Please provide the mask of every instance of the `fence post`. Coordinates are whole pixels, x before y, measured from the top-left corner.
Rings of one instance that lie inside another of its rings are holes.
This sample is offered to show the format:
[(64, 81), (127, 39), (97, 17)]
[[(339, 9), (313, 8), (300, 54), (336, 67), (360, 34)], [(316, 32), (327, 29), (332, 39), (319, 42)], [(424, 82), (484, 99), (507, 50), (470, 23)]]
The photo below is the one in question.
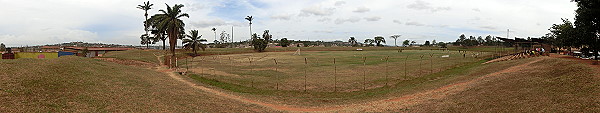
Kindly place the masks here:
[[(186, 72), (190, 71), (189, 70), (189, 67), (188, 58), (186, 58)], [(193, 58), (193, 57), (192, 56), (192, 58)]]
[(431, 53), (430, 56), (430, 73), (433, 74), (433, 57), (434, 53)]
[(421, 73), (422, 69), (422, 60), (424, 56), (425, 55), (421, 55), (420, 58), (419, 68), (419, 72), (417, 73)]
[(364, 67), (363, 72), (363, 90), (366, 90), (366, 57), (363, 57), (363, 69)]
[(337, 92), (337, 74), (336, 76), (337, 72), (336, 59), (336, 58), (333, 59), (334, 71), (334, 92)]
[(389, 72), (388, 68), (389, 64), (389, 56), (387, 56), (386, 59), (386, 63), (385, 70), (386, 72), (385, 77), (386, 81), (385, 82), (385, 86), (387, 86), (389, 81), (388, 76), (389, 76)]
[(231, 56), (228, 57), (230, 58), (228, 58), (230, 62), (231, 66), (230, 67), (230, 72), (233, 73), (233, 66), (235, 65), (233, 60), (231, 60)]
[[(279, 90), (279, 87), (278, 89), (279, 85), (279, 77), (276, 75), (275, 74), (276, 78), (276, 90)], [(278, 64), (276, 59), (273, 59), (275, 63), (275, 71), (278, 72), (278, 65), (277, 67)]]
[[(251, 57), (248, 57), (249, 62), (251, 69), (251, 73), (255, 74), (254, 73), (254, 70), (253, 69)], [(251, 82), (251, 87), (254, 88), (254, 79), (251, 77), (250, 76)]]
[(307, 70), (306, 72), (307, 66), (307, 58), (305, 58), (305, 62), (304, 77), (304, 92), (308, 91), (307, 90), (306, 87), (307, 89)]
[(405, 59), (404, 68), (404, 72), (405, 70), (404, 76), (407, 77), (407, 70), (408, 72), (407, 67), (407, 61), (409, 57), (409, 55), (407, 55)]
[(205, 57), (203, 56), (202, 55), (200, 63), (201, 67), (200, 65), (201, 69), (201, 74), (204, 74), (204, 69), (203, 64), (205, 64), (201, 61), (204, 61)]

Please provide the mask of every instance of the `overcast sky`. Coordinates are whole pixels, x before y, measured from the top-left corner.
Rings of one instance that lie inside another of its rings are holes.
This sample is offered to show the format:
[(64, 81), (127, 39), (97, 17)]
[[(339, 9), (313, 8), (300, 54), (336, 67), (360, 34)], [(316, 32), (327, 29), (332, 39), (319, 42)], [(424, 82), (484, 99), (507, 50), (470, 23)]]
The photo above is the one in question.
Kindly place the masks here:
[[(165, 4), (184, 4), (183, 12), (188, 13), (191, 18), (182, 18), (186, 25), (186, 31), (197, 29), (208, 40), (214, 40), (214, 34), (210, 29), (214, 27), (220, 32), (224, 30), (229, 33), (234, 27), (234, 41), (245, 40), (249, 38), (248, 22), (244, 18), (248, 15), (254, 16), (252, 31), (261, 34), (265, 29), (269, 29), (274, 38), (279, 39), (284, 37), (295, 40), (313, 40), (331, 41), (338, 40), (347, 41), (350, 36), (355, 36), (361, 43), (366, 38), (372, 38), (379, 35), (387, 37), (394, 34), (400, 34), (402, 40), (407, 39), (422, 42), (426, 40), (434, 40), (447, 42), (456, 40), (459, 35), (463, 33), (467, 35), (490, 35), (506, 37), (507, 28), (511, 30), (510, 37), (538, 37), (550, 32), (546, 30), (553, 24), (561, 23), (561, 18), (568, 18), (573, 21), (576, 5), (568, 0), (150, 0), (154, 5), (149, 12), (150, 16), (157, 13), (159, 9), (166, 9)], [(10, 46), (19, 46), (62, 43), (76, 41), (139, 45), (139, 37), (143, 32), (144, 11), (136, 8), (137, 5), (142, 4), (143, 0), (0, 0), (0, 14), (2, 18), (0, 22), (0, 42)], [(394, 44), (392, 39), (386, 38), (388, 46)]]

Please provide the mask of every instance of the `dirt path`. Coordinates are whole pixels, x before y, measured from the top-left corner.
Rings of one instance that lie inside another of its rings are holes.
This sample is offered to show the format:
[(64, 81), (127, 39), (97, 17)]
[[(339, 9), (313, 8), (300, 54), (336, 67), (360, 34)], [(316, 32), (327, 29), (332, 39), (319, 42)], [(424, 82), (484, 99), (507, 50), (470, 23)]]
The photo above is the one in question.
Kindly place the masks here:
[(198, 85), (192, 82), (186, 80), (181, 76), (176, 74), (171, 70), (166, 70), (163, 68), (157, 68), (156, 72), (157, 71), (166, 73), (169, 76), (192, 87), (223, 97), (235, 100), (246, 103), (259, 105), (277, 110), (291, 112), (327, 112), (331, 111), (352, 112), (383, 112), (388, 110), (392, 110), (405, 109), (423, 102), (434, 99), (440, 99), (452, 94), (460, 92), (465, 90), (472, 86), (479, 81), (492, 77), (501, 75), (503, 73), (507, 73), (519, 71), (522, 68), (533, 63), (543, 60), (548, 57), (540, 57), (533, 61), (519, 65), (513, 66), (509, 68), (496, 72), (474, 79), (468, 81), (456, 83), (444, 86), (439, 88), (394, 98), (371, 102), (359, 104), (340, 105), (336, 106), (322, 107), (306, 107), (271, 104), (249, 99), (215, 90), (213, 89)]

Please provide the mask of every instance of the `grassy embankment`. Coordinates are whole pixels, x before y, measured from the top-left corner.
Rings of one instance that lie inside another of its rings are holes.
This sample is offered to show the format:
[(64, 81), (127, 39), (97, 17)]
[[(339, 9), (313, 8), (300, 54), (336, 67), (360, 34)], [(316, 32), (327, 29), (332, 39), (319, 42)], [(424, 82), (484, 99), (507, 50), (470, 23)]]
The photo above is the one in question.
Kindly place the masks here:
[[(440, 100), (435, 100), (413, 107), (414, 111), (453, 112), (600, 112), (600, 74), (597, 69), (573, 60), (553, 58), (547, 58), (527, 66), (519, 71), (505, 73), (501, 73), (498, 77), (487, 79), (467, 90)], [(517, 60), (519, 63), (523, 60)]]
[(55, 59), (26, 59), (4, 60), (0, 61), (0, 105), (0, 112), (206, 112), (210, 111), (233, 112), (269, 112), (260, 107), (241, 103), (197, 90), (160, 72), (154, 70), (122, 65), (104, 61), (80, 57), (68, 56)]

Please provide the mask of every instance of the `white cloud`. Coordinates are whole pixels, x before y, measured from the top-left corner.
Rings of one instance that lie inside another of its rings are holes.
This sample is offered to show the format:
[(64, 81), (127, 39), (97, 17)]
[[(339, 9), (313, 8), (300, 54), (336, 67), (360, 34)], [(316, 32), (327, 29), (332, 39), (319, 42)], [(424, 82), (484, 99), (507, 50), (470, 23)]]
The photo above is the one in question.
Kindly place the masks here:
[(393, 20), (393, 23), (402, 24), (402, 22), (398, 20)]
[(288, 14), (277, 14), (270, 17), (273, 19), (286, 20), (290, 20), (292, 17), (292, 15)]
[[(233, 25), (235, 30), (233, 34), (236, 41), (249, 39), (249, 31), (248, 22), (242, 18), (252, 14), (255, 18), (252, 25), (252, 31), (260, 34), (265, 29), (270, 29), (275, 37), (286, 37), (297, 40), (319, 40), (330, 41), (340, 39), (346, 39), (350, 35), (359, 37), (371, 37), (378, 34), (386, 36), (392, 34), (402, 34), (404, 38), (419, 40), (430, 39), (434, 36), (439, 41), (454, 41), (459, 33), (468, 33), (476, 35), (504, 35), (507, 28), (519, 32), (512, 32), (511, 36), (537, 37), (545, 34), (550, 25), (562, 22), (559, 18), (574, 18), (575, 3), (569, 1), (527, 0), (517, 1), (495, 0), (416, 0), (402, 1), (394, 0), (360, 1), (330, 0), (298, 0), (294, 1), (282, 0), (235, 1), (227, 0), (181, 0), (177, 1), (163, 0), (149, 1), (154, 4), (153, 9), (149, 11), (150, 15), (157, 14), (159, 9), (165, 9), (165, 3), (171, 5), (176, 4), (185, 4), (183, 12), (190, 14), (190, 18), (181, 19), (186, 23), (186, 31), (196, 29), (211, 41), (214, 33), (208, 29), (213, 27), (230, 32)], [(11, 18), (3, 18), (0, 22), (0, 41), (10, 46), (46, 44), (74, 41), (100, 42), (139, 45), (139, 34), (144, 33), (142, 23), (144, 19), (142, 10), (134, 8), (143, 1), (103, 0), (15, 0), (2, 2), (0, 15), (10, 15)]]
[(197, 28), (203, 28), (219, 26), (226, 26), (231, 25), (242, 26), (242, 23), (237, 22), (239, 23), (228, 22), (222, 19), (218, 19), (219, 18), (215, 19), (207, 19), (196, 21), (194, 21), (190, 22), (191, 26)]
[(301, 10), (301, 15), (306, 15), (306, 16), (310, 15), (321, 16), (328, 16), (332, 15), (335, 9), (336, 8), (324, 8), (320, 6), (311, 6), (313, 7), (308, 7)]
[(362, 19), (357, 17), (351, 17), (353, 18), (348, 18), (346, 19), (342, 18), (338, 18), (335, 20), (335, 24), (342, 24), (346, 22), (355, 23), (360, 21)]
[(335, 6), (341, 6), (347, 3), (344, 1), (336, 1), (335, 4)]
[(489, 30), (497, 30), (497, 28), (493, 26), (482, 26), (478, 27), (481, 28)]
[(425, 26), (425, 24), (413, 21), (412, 22), (408, 22), (404, 25), (411, 26)]
[(320, 18), (322, 19), (319, 19), (316, 21), (323, 22), (331, 21), (331, 18)]
[(451, 8), (449, 7), (434, 7), (429, 3), (424, 1), (418, 0), (416, 0), (415, 3), (414, 3), (407, 5), (407, 8), (411, 9), (420, 10), (428, 10), (433, 12), (444, 11), (451, 10)]
[(372, 16), (374, 17), (365, 17), (364, 19), (368, 21), (378, 21), (382, 19), (383, 18), (376, 16)]
[(352, 12), (359, 13), (363, 13), (368, 12), (371, 10), (369, 8), (365, 7), (358, 7), (357, 9)]

